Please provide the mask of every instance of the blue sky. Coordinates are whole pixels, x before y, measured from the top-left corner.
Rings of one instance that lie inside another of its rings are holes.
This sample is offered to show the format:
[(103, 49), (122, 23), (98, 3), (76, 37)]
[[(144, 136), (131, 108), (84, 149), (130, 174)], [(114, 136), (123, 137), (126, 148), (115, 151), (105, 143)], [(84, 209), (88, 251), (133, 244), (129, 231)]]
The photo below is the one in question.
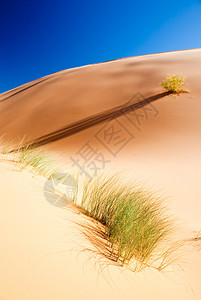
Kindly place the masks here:
[(100, 0), (71, 1), (65, 0), (33, 0), (19, 1), (7, 0), (1, 1), (0, 8), (0, 93), (35, 79), (65, 69), (124, 57), (169, 51), (196, 48), (201, 48), (201, 0), (185, 0), (153, 1), (143, 0), (139, 1), (131, 0)]

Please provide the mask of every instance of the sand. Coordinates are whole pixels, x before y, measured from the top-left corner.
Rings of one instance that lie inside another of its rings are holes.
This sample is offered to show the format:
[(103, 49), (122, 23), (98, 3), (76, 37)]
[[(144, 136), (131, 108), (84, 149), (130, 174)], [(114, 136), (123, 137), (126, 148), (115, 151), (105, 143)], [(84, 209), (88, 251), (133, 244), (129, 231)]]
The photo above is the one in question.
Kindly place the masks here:
[[(75, 171), (84, 166), (90, 177), (96, 171), (120, 170), (125, 178), (137, 180), (168, 198), (167, 202), (171, 212), (179, 221), (186, 238), (192, 239), (201, 228), (200, 213), (201, 204), (200, 177), (201, 160), (200, 156), (201, 146), (200, 132), (201, 90), (200, 86), (201, 72), (201, 49), (196, 49), (130, 58), (58, 72), (0, 95), (0, 134), (11, 140), (26, 135), (26, 141), (39, 138), (44, 141), (45, 135), (56, 136), (55, 140), (45, 145), (45, 149), (60, 154), (60, 161), (66, 169)], [(34, 178), (27, 172), (20, 173), (8, 170), (4, 164), (0, 169), (1, 229), (2, 227), (0, 264), (2, 271), (0, 277), (1, 286), (0, 299), (103, 299), (136, 299), (201, 299), (201, 294), (199, 285), (201, 276), (201, 245), (199, 239), (186, 249), (180, 265), (183, 270), (173, 267), (162, 273), (147, 269), (139, 274), (135, 274), (116, 265), (112, 265), (100, 273), (101, 264), (94, 258), (90, 261), (90, 253), (81, 251), (87, 247), (94, 248), (80, 233), (74, 221), (83, 222), (83, 218), (72, 211), (53, 206), (46, 201), (43, 192), (44, 178)], [(108, 111), (138, 103), (164, 92), (158, 84), (166, 75), (181, 72), (186, 78), (185, 88), (189, 93), (173, 96), (158, 97), (153, 101), (137, 111), (138, 118), (133, 113), (123, 114), (115, 119), (110, 119), (106, 122), (97, 123), (86, 129), (76, 127), (76, 133), (69, 135), (69, 128), (98, 116), (107, 116)], [(95, 150), (93, 160), (87, 162), (81, 155), (83, 148), (87, 143)], [(109, 128), (119, 132), (116, 142), (110, 143), (103, 137)], [(79, 158), (79, 165), (71, 166)], [(95, 162), (99, 169), (94, 170)]]

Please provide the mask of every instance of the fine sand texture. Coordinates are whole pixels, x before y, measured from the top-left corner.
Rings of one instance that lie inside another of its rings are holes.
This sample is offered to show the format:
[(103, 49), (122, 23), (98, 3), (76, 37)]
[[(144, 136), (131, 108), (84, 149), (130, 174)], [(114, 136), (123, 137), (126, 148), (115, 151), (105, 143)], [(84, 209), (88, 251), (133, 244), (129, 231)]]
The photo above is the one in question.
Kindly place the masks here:
[[(31, 299), (141, 299), (201, 299), (200, 281), (201, 277), (201, 246), (200, 239), (193, 239), (201, 229), (200, 213), (201, 209), (200, 171), (201, 167), (201, 95), (201, 49), (166, 53), (129, 58), (62, 71), (31, 82), (0, 95), (0, 134), (3, 140), (19, 142), (22, 137), (25, 144), (34, 140), (48, 151), (58, 154), (60, 163), (68, 173), (81, 171), (81, 176), (93, 177), (100, 172), (120, 171), (122, 178), (135, 180), (164, 196), (172, 214), (180, 222), (181, 234), (187, 240), (192, 240), (192, 244), (185, 248), (179, 267), (173, 266), (161, 273), (147, 268), (139, 274), (126, 270), (104, 258), (101, 262), (99, 255), (92, 255), (94, 247), (80, 231), (80, 224), (86, 221), (84, 217), (79, 215), (72, 208), (64, 209), (52, 205), (44, 198), (43, 189), (45, 178), (35, 177), (25, 171), (21, 173), (14, 171), (6, 164), (0, 165), (0, 204), (1, 248), (0, 263), (1, 267), (0, 282), (1, 286), (0, 299), (6, 300)], [(185, 78), (184, 90), (188, 92), (175, 95), (166, 94), (159, 84), (168, 74), (183, 74)], [(82, 252), (87, 248), (93, 250)]]

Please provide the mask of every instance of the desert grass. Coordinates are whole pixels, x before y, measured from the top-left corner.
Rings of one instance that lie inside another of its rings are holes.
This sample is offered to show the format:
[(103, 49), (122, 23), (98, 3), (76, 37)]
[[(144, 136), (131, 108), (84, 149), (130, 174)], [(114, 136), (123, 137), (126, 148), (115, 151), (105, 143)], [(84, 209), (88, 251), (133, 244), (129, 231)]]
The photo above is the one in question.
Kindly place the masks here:
[[(37, 175), (41, 175), (47, 178), (47, 179), (51, 179), (55, 177), (59, 172), (59, 170), (55, 165), (54, 161), (47, 152), (42, 149), (36, 149), (31, 146), (33, 145), (26, 145), (26, 147), (21, 147), (21, 146), (23, 142), (23, 138), (20, 143), (16, 146), (16, 142), (15, 144), (11, 142), (7, 143), (2, 143), (1, 150), (1, 156), (2, 160), (6, 160), (11, 162), (16, 166), (19, 171), (24, 171), (22, 170), (26, 169), (30, 170), (33, 174)], [(13, 151), (11, 150), (15, 147), (14, 146), (19, 150)]]
[[(136, 185), (133, 186), (127, 185), (120, 179), (118, 175), (112, 175), (110, 178), (102, 175), (84, 184), (81, 206), (85, 212), (85, 214), (101, 223), (105, 228), (104, 236), (108, 242), (110, 250), (110, 258), (114, 261), (118, 262), (121, 266), (126, 266), (134, 270), (140, 270), (147, 266), (152, 266), (160, 271), (173, 262), (175, 250), (179, 246), (171, 243), (171, 236), (174, 231), (174, 222), (167, 215), (161, 199), (148, 192)], [(89, 234), (90, 228), (83, 229), (85, 236), (89, 232), (88, 237), (92, 238), (93, 234), (93, 230)], [(103, 229), (101, 235), (103, 237)], [(97, 247), (100, 249), (100, 245)], [(100, 251), (103, 253), (103, 249)]]
[(54, 163), (51, 159), (48, 153), (41, 150), (29, 149), (29, 146), (22, 150), (24, 151), (19, 152), (17, 156), (17, 162), (19, 163), (21, 171), (22, 170), (31, 167), (33, 172), (33, 173), (42, 175), (43, 176), (49, 179), (55, 178), (54, 177), (58, 174), (59, 170), (55, 168)]

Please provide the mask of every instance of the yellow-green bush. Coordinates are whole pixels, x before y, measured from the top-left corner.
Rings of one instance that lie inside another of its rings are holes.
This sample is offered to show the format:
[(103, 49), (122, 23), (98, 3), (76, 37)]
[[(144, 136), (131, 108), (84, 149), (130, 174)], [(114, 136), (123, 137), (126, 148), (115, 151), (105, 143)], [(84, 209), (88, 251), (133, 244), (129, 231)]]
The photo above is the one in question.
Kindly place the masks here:
[(172, 74), (174, 75), (170, 75), (166, 77), (166, 79), (161, 82), (161, 86), (166, 90), (168, 91), (175, 92), (175, 93), (181, 91), (181, 87), (183, 86), (184, 82), (184, 76), (182, 75), (178, 75)]

